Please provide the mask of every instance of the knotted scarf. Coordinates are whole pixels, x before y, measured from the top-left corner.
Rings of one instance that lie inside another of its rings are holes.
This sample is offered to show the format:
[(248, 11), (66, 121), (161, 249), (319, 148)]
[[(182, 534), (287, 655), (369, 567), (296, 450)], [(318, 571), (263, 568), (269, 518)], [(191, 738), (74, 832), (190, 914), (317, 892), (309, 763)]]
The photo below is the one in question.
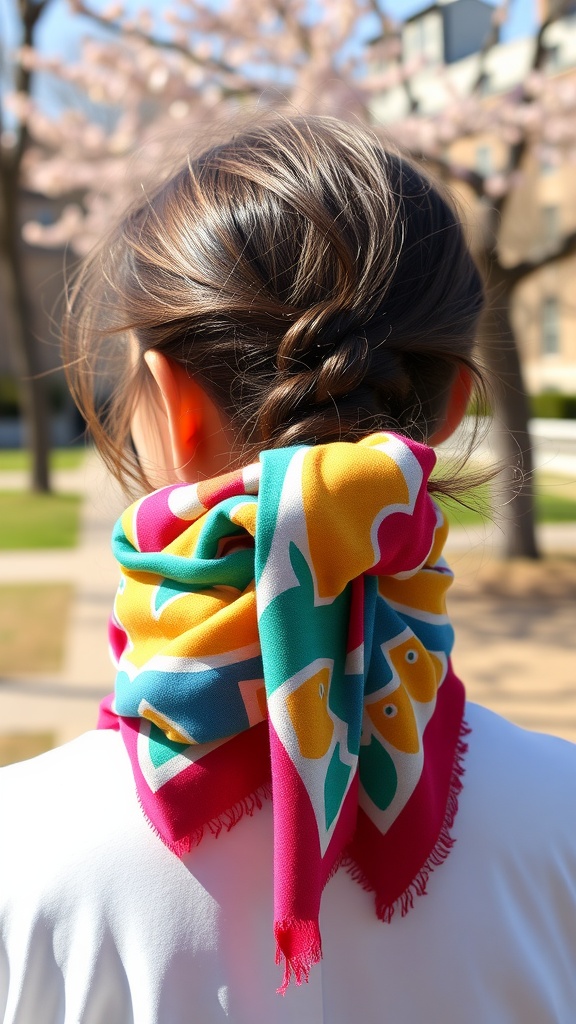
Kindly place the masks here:
[(343, 860), (357, 880), (375, 894), (376, 915), (388, 921), (396, 908), (406, 914), (416, 894), (424, 893), (429, 872), (448, 855), (462, 769), (464, 691), (449, 663), (453, 632), (446, 615), (445, 594), (452, 577), (441, 555), (447, 529), (444, 516), (426, 491), (435, 457), (431, 449), (394, 433), (380, 433), (359, 441), (264, 451), (258, 463), (207, 482), (167, 486), (137, 501), (122, 515), (113, 532), (113, 549), (122, 571), (109, 629), (117, 669), (115, 695), (102, 703), (101, 727), (119, 728), (129, 753), (142, 810), (165, 844), (179, 856), (189, 851), (206, 831), (229, 827), (272, 793), (274, 830), (274, 896), (277, 963), (284, 962), (283, 992), (293, 972), (299, 984), (322, 955), (318, 919), (323, 886)]

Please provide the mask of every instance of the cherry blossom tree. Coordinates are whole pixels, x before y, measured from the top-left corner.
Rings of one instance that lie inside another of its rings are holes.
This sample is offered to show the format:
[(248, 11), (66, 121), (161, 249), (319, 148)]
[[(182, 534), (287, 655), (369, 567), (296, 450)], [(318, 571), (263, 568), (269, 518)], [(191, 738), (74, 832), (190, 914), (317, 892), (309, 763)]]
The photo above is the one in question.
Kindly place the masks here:
[[(158, 176), (158, 167), (166, 161), (166, 148), (178, 150), (178, 136), (214, 131), (214, 123), (228, 124), (254, 109), (288, 109), (369, 119), (369, 102), (391, 75), (367, 70), (363, 23), (371, 9), (366, 0), (277, 0), (264, 4), (257, 0), (228, 0), (220, 5), (189, 0), (155, 18), (145, 11), (130, 19), (119, 5), (101, 11), (79, 0), (72, 0), (72, 9), (99, 29), (98, 37), (86, 38), (76, 65), (38, 54), (32, 47), (23, 47), (19, 56), (26, 69), (53, 74), (89, 100), (52, 117), (29, 95), (13, 98), (12, 107), (26, 124), (36, 144), (28, 149), (23, 169), (27, 181), (41, 193), (55, 196), (77, 191), (84, 194), (83, 204), (66, 206), (61, 221), (47, 229), (29, 224), (24, 236), (40, 245), (72, 240), (76, 251), (85, 252), (102, 233), (103, 227), (132, 196), (135, 180), (139, 189)], [(371, 67), (389, 54), (390, 44), (387, 40), (370, 51)]]
[[(72, 0), (72, 9), (95, 27), (84, 41), (80, 58), (74, 63), (38, 53), (29, 32), (18, 54), (20, 84), (10, 104), (23, 133), (18, 172), (30, 187), (48, 196), (82, 195), (84, 200), (67, 204), (58, 222), (47, 228), (35, 223), (26, 224), (25, 237), (33, 243), (50, 245), (69, 240), (77, 252), (86, 252), (134, 193), (156, 178), (174, 141), (198, 132), (213, 133), (214, 121), (229, 123), (253, 109), (275, 108), (328, 114), (370, 122), (377, 132), (384, 130), (375, 117), (378, 98), (395, 90), (405, 94), (404, 110), (384, 131), (410, 153), (455, 186), (468, 189), (476, 204), (473, 245), (487, 275), (490, 303), (484, 358), (494, 375), (499, 416), (506, 428), (501, 434), (503, 461), (512, 467), (498, 499), (508, 505), (506, 554), (536, 557), (527, 401), (509, 311), (516, 285), (539, 266), (576, 251), (576, 238), (567, 236), (532, 263), (528, 258), (510, 266), (502, 258), (501, 227), (528, 155), (544, 148), (559, 159), (571, 159), (576, 146), (576, 86), (546, 73), (546, 33), (552, 20), (564, 15), (568, 3), (558, 0), (533, 41), (531, 68), (519, 86), (487, 100), (482, 87), (486, 64), (508, 10), (505, 2), (495, 9), (493, 28), (476, 59), (475, 73), (462, 91), (445, 78), (446, 98), (437, 113), (426, 113), (415, 89), (421, 66), (402, 60), (401, 27), (385, 14), (385, 0), (220, 0), (185, 0), (154, 15), (144, 10), (133, 17), (119, 5), (102, 10), (92, 5), (97, 0)], [(505, 147), (505, 159), (497, 174), (482, 175), (453, 158), (457, 142), (480, 133), (495, 135)], [(30, 76), (40, 70), (67, 84), (77, 100), (54, 117), (29, 90)]]
[[(51, 0), (14, 0), (21, 33), (15, 52), (9, 52), (0, 39), (0, 68), (9, 66), (12, 89), (0, 93), (0, 253), (4, 300), (11, 315), (10, 339), (34, 461), (33, 488), (48, 490), (48, 430), (44, 384), (39, 368), (30, 315), (31, 305), (19, 240), (22, 187), (52, 197), (83, 194), (83, 201), (66, 203), (59, 221), (47, 228), (33, 222), (24, 227), (24, 239), (33, 244), (56, 245), (70, 242), (77, 253), (84, 253), (100, 237), (110, 218), (131, 198), (135, 180), (145, 187), (165, 157), (166, 136), (213, 124), (214, 118), (231, 118), (251, 108), (290, 105), (298, 109), (341, 110), (365, 117), (366, 95), (361, 80), (361, 48), (350, 45), (366, 12), (363, 0), (321, 0), (311, 17), (309, 0), (284, 0), (264, 5), (257, 0), (229, 0), (221, 5), (188, 1), (153, 18), (145, 11), (130, 19), (120, 6), (102, 11), (79, 2), (70, 2), (71, 11), (98, 29), (94, 34), (87, 33), (77, 63), (40, 52), (35, 45), (36, 28)], [(69, 103), (56, 115), (48, 111), (33, 84), (41, 72), (68, 87)]]

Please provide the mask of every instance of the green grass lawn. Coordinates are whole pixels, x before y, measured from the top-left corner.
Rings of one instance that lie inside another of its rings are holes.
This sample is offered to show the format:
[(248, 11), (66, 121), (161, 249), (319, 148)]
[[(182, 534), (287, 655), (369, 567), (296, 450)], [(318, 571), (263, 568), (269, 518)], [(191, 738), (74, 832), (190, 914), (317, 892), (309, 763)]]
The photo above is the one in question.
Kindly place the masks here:
[[(75, 469), (81, 466), (85, 458), (86, 449), (83, 445), (75, 448), (54, 449), (50, 455), (50, 468), (55, 469)], [(21, 449), (0, 449), (0, 472), (6, 471), (29, 470), (31, 461), (29, 451)]]
[[(562, 484), (550, 483), (544, 475), (536, 484), (536, 507), (537, 521), (543, 523), (576, 522), (576, 499), (572, 497), (570, 484), (565, 485), (569, 494), (557, 492), (563, 490)], [(439, 502), (445, 510), (451, 524), (455, 526), (479, 525), (492, 519), (497, 523), (506, 518), (506, 508), (499, 509), (496, 514), (491, 513), (489, 485), (482, 485), (468, 495), (463, 495), (464, 500), (473, 507), (465, 507), (452, 500), (442, 498)]]
[(70, 548), (76, 545), (78, 537), (81, 496), (74, 494), (37, 494), (30, 492), (0, 491), (0, 550), (13, 550)]

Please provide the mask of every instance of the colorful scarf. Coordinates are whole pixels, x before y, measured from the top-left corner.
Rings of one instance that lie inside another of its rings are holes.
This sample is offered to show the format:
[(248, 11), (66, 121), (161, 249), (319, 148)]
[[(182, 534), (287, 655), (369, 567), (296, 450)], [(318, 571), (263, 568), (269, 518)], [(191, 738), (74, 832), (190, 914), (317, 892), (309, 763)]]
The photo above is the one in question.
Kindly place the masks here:
[(449, 663), (454, 634), (446, 616), (445, 595), (452, 576), (441, 556), (447, 530), (445, 518), (426, 491), (435, 458), (432, 449), (387, 432), (360, 441), (264, 451), (258, 463), (207, 482), (167, 486), (132, 504), (114, 527), (113, 549), (123, 571), (110, 626), (111, 645), (118, 669), (115, 694), (102, 704), (101, 727), (119, 728), (128, 750), (143, 811), (165, 844), (179, 856), (189, 851), (206, 832), (232, 826), (244, 812), (251, 813), (271, 791), (273, 803), (275, 932), (278, 962), (285, 961), (283, 992), (293, 972), (299, 984), (322, 955), (318, 918), (321, 895), (329, 876), (344, 860), (354, 877), (375, 894), (377, 916), (388, 921), (397, 907), (404, 915), (425, 887), (430, 871), (448, 855), (462, 769), (464, 692)]

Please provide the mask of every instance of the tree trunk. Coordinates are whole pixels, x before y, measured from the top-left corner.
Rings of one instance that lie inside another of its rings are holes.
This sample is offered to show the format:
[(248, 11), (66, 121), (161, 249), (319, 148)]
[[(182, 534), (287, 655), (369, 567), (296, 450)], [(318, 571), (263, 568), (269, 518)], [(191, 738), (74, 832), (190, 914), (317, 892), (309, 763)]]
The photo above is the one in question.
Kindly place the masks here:
[(32, 455), (31, 486), (33, 491), (46, 492), (50, 491), (49, 464), (49, 453), (50, 447), (48, 406), (44, 381), (40, 374), (37, 345), (32, 326), (31, 305), (25, 280), (20, 235), (21, 227), (18, 216), (19, 204), (19, 175), (11, 173), (11, 168), (4, 165), (0, 171), (0, 274), (7, 315), (4, 322), (8, 327), (8, 340), (14, 368), (19, 382), (21, 404), (26, 436), (25, 441)]
[(496, 403), (495, 434), (497, 457), (503, 468), (494, 482), (493, 496), (495, 510), (499, 516), (498, 524), (503, 530), (503, 557), (509, 559), (517, 557), (536, 559), (540, 557), (535, 528), (534, 489), (532, 447), (529, 429), (529, 408), (518, 351), (510, 316), (511, 287), (504, 274), (490, 270), (490, 304), (486, 319), (485, 339), (482, 347), (485, 360), (491, 374)]

